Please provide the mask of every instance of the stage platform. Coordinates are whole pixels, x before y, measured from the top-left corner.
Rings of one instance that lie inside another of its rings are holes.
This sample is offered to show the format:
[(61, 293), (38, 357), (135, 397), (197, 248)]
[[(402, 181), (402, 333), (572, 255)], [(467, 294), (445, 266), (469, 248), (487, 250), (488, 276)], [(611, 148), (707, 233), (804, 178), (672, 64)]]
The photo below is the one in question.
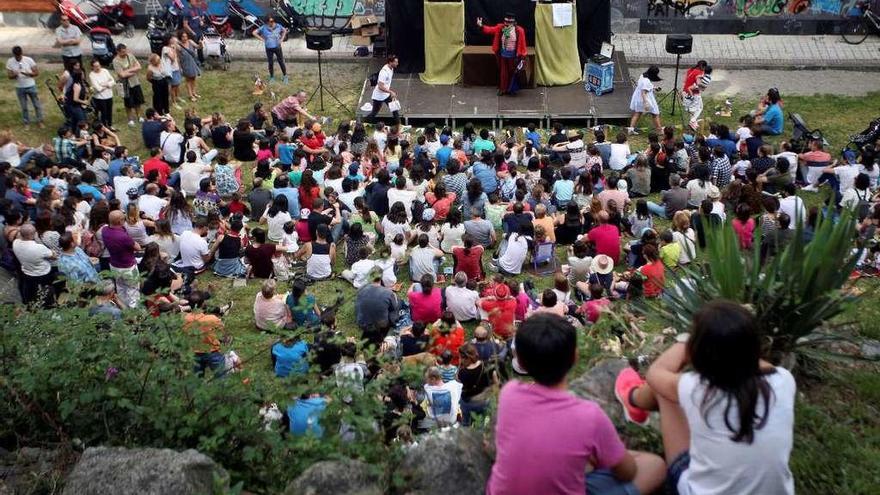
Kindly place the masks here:
[[(401, 116), (405, 124), (413, 124), (429, 122), (453, 126), (462, 125), (468, 121), (491, 121), (494, 128), (501, 128), (510, 123), (534, 122), (543, 127), (549, 127), (551, 121), (563, 120), (584, 121), (588, 127), (607, 122), (624, 120), (630, 117), (629, 104), (633, 87), (624, 53), (617, 51), (613, 56), (615, 61), (614, 90), (599, 97), (585, 91), (583, 81), (567, 86), (543, 87), (520, 90), (516, 96), (498, 96), (495, 87), (466, 87), (462, 85), (429, 85), (422, 82), (417, 74), (395, 74), (392, 86), (398, 94), (402, 104)], [(370, 112), (359, 109), (368, 101), (373, 90), (368, 81), (364, 81), (357, 109), (357, 116), (362, 117)], [(391, 116), (384, 104), (378, 118), (385, 120)]]

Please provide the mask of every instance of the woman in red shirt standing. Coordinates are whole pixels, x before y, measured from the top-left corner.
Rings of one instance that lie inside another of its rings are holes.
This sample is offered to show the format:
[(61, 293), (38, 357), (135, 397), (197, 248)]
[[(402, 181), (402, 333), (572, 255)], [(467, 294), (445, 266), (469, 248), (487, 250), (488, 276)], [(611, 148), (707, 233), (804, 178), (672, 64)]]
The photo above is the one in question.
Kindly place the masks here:
[(481, 259), (485, 249), (480, 245), (474, 246), (473, 239), (469, 234), (465, 234), (462, 238), (464, 245), (463, 247), (454, 247), (452, 251), (454, 262), (454, 273), (461, 271), (466, 273), (469, 280), (481, 281), (484, 277)]

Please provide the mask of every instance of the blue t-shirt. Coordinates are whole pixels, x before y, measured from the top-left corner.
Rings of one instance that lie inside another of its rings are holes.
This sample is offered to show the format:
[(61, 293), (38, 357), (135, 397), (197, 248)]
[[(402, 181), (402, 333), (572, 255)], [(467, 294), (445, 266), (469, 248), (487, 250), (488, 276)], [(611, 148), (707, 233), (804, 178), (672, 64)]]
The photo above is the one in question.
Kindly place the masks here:
[(494, 141), (487, 139), (478, 138), (474, 141), (473, 148), (473, 153), (479, 157), (484, 150), (494, 152), (496, 148)]
[(473, 174), (480, 182), (485, 193), (488, 194), (495, 192), (498, 186), (498, 182), (495, 168), (481, 162), (476, 162), (473, 167)]
[(321, 416), (326, 406), (326, 399), (317, 396), (316, 398), (298, 399), (293, 404), (288, 407), (287, 412), (290, 425), (290, 432), (294, 435), (300, 436), (311, 432), (315, 437), (321, 437), (323, 434), (323, 429), (319, 422)]
[(782, 134), (783, 130), (784, 120), (783, 113), (778, 103), (776, 104), (771, 104), (766, 110), (764, 114), (764, 123), (770, 130), (771, 134), (776, 135)]
[(277, 23), (274, 29), (270, 28), (268, 24), (261, 27), (259, 31), (260, 36), (264, 39), (265, 48), (270, 49), (276, 48), (280, 46), (283, 28)]
[(97, 201), (106, 199), (102, 192), (93, 186), (89, 184), (80, 183), (82, 184), (77, 185), (78, 190), (84, 195), (91, 194), (93, 201)]
[(541, 138), (540, 134), (536, 131), (531, 131), (533, 132), (526, 132), (525, 137), (528, 140), (532, 141), (533, 146), (535, 147), (539, 147)]
[(141, 133), (146, 148), (159, 148), (161, 145), (160, 139), (163, 128), (163, 124), (161, 121), (151, 120), (147, 120), (142, 125)]
[(306, 358), (308, 351), (308, 347), (306, 343), (300, 340), (296, 342), (290, 347), (285, 346), (283, 343), (279, 342), (273, 345), (271, 352), (275, 359), (275, 373), (277, 377), (286, 377), (293, 372), (299, 374), (308, 372), (308, 362)]
[(284, 165), (291, 165), (293, 162), (293, 157), (296, 147), (290, 144), (282, 144), (278, 146), (278, 152), (279, 162)]
[(570, 180), (558, 180), (554, 182), (553, 188), (553, 192), (556, 197), (557, 202), (566, 203), (572, 199), (574, 188), (574, 182)]
[(443, 146), (434, 154), (438, 162), (438, 169), (444, 170), (451, 156), (453, 149), (447, 146)]
[(294, 301), (293, 296), (289, 293), (286, 300), (286, 305), (290, 308), (293, 320), (298, 326), (306, 326), (320, 324), (320, 319), (314, 309), (316, 301), (315, 297), (309, 293), (304, 296), (304, 300), (298, 301)]
[(723, 149), (725, 153), (728, 157), (732, 157), (738, 150), (735, 142), (729, 139), (708, 139), (706, 142), (710, 149), (712, 149), (716, 146), (720, 145)]
[(109, 177), (109, 183), (112, 184), (115, 177), (121, 175), (121, 168), (125, 165), (125, 161), (122, 159), (114, 159), (109, 163), (107, 172)]
[(288, 203), (288, 213), (295, 219), (299, 219), (301, 210), (300, 211), (299, 193), (298, 189), (291, 187), (285, 188), (275, 188), (272, 192), (273, 198), (282, 195), (286, 196)]
[(46, 179), (42, 179), (38, 181), (31, 179), (28, 182), (28, 187), (31, 192), (35, 193), (39, 193), (47, 183)]

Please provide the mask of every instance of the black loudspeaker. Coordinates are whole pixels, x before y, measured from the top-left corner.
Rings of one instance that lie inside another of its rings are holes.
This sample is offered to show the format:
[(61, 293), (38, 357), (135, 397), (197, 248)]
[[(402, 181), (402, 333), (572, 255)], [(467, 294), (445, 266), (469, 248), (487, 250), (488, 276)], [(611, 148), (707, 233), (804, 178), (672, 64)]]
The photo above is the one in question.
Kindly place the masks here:
[(333, 45), (332, 35), (331, 31), (317, 30), (306, 31), (306, 47), (311, 50), (322, 51), (331, 49)]
[(672, 54), (689, 54), (692, 50), (693, 40), (691, 34), (667, 34), (666, 39), (666, 52)]

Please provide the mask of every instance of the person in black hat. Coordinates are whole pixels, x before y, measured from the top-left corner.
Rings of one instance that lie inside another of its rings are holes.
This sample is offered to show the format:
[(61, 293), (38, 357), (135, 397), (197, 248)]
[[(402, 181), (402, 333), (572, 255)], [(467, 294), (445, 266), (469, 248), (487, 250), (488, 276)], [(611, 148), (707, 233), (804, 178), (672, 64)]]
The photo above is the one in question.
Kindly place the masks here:
[(500, 71), (498, 95), (508, 93), (512, 95), (516, 93), (516, 89), (512, 83), (516, 73), (518, 65), (526, 58), (527, 54), (525, 30), (516, 24), (514, 13), (505, 13), (504, 22), (493, 26), (484, 26), (482, 17), (478, 17), (476, 21), (477, 25), (482, 28), (483, 33), (493, 35), (492, 49), (495, 54)]
[(662, 125), (660, 119), (660, 110), (655, 95), (659, 88), (654, 86), (654, 83), (662, 80), (659, 76), (659, 67), (655, 66), (650, 66), (641, 76), (637, 83), (631, 98), (630, 107), (631, 111), (633, 112), (628, 130), (630, 134), (637, 134), (635, 127), (643, 113), (647, 113), (652, 115), (655, 127), (658, 131), (662, 131)]

